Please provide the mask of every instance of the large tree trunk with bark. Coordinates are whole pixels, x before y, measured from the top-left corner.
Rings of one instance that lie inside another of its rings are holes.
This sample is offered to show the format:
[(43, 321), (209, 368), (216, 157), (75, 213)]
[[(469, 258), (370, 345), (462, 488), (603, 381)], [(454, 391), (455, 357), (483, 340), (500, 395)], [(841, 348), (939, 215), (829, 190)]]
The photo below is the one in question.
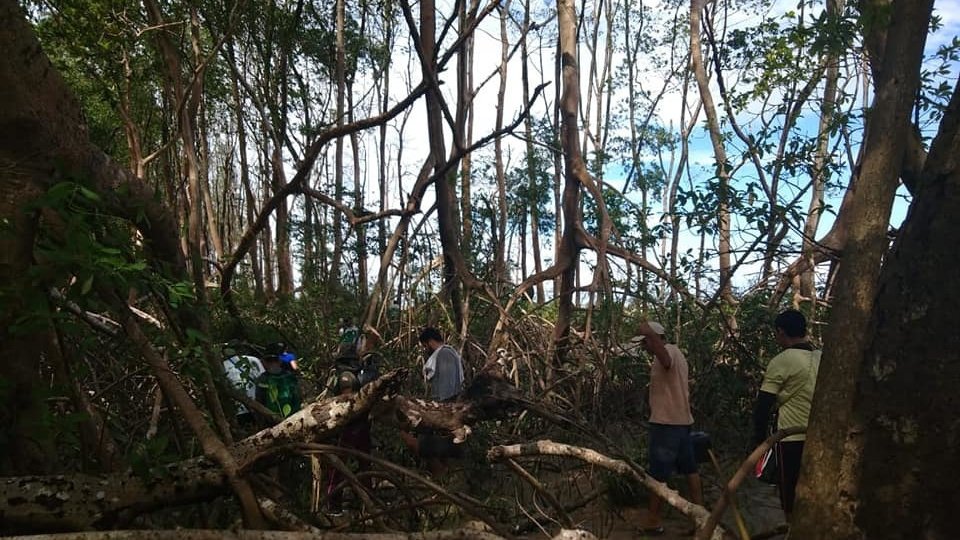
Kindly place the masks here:
[(562, 96), (558, 104), (562, 122), (560, 131), (564, 165), (564, 186), (562, 198), (563, 233), (558, 242), (556, 265), (562, 268), (558, 281), (557, 295), (558, 299), (558, 315), (553, 338), (556, 349), (555, 354), (558, 360), (563, 358), (569, 345), (569, 337), (573, 311), (573, 298), (580, 248), (576, 240), (576, 234), (581, 224), (580, 185), (575, 169), (585, 167), (580, 150), (578, 121), (580, 94), (579, 63), (577, 51), (577, 17), (573, 0), (565, 0), (558, 3), (559, 47), (559, 61), (562, 66)]
[[(923, 51), (933, 0), (899, 0), (889, 5), (881, 0), (861, 5), (862, 18), (873, 25), (868, 32), (886, 37), (876, 83), (875, 99), (868, 114), (862, 162), (852, 204), (844, 259), (837, 278), (837, 295), (829, 326), (824, 333), (825, 346), (808, 432), (792, 537), (807, 539), (849, 539), (865, 537), (858, 518), (860, 498), (877, 498), (867, 488), (865, 442), (872, 437), (869, 430), (879, 428), (887, 434), (909, 418), (916, 418), (907, 406), (896, 417), (864, 417), (861, 392), (880, 381), (884, 392), (897, 386), (886, 381), (888, 372), (868, 373), (871, 368), (912, 369), (905, 364), (890, 366), (869, 355), (874, 328), (902, 324), (914, 318), (940, 317), (925, 304), (922, 311), (916, 311), (917, 305), (906, 305), (894, 320), (871, 319), (877, 297), (899, 292), (877, 288), (881, 262), (888, 243), (886, 235), (899, 173), (906, 147), (905, 137), (891, 136), (909, 130), (909, 119), (918, 86)], [(916, 400), (916, 393), (883, 405), (896, 408)], [(904, 341), (898, 352), (922, 346), (922, 342)], [(910, 380), (904, 384), (924, 385), (930, 381)], [(906, 425), (913, 426), (918, 424), (912, 419)], [(903, 489), (924, 489), (919, 485)]]
[(46, 411), (37, 389), (40, 382), (39, 362), (48, 327), (13, 333), (13, 322), (29, 314), (28, 298), (17, 288), (33, 263), (33, 243), (38, 215), (24, 211), (29, 203), (56, 182), (64, 180), (83, 181), (100, 194), (107, 210), (128, 219), (140, 229), (149, 251), (160, 265), (181, 276), (184, 269), (175, 220), (166, 208), (156, 204), (152, 188), (114, 163), (91, 143), (81, 110), (62, 78), (49, 62), (17, 2), (13, 0), (0, 0), (0, 67), (0, 216), (4, 229), (0, 235), (0, 281), (3, 285), (5, 309), (0, 314), (0, 357), (17, 360), (0, 363), (0, 377), (10, 384), (0, 399), (0, 406), (8, 417), (2, 418), (3, 436), (11, 441), (0, 459), (0, 472), (42, 472), (56, 463), (48, 438), (36, 430)]
[(887, 254), (876, 294), (876, 301), (867, 335), (873, 338), (860, 360), (857, 391), (854, 400), (854, 426), (862, 426), (863, 449), (855, 520), (862, 538), (877, 539), (923, 538), (945, 539), (957, 536), (956, 513), (960, 505), (955, 473), (960, 469), (960, 424), (957, 420), (957, 383), (960, 379), (960, 338), (954, 314), (960, 301), (960, 282), (955, 276), (960, 258), (957, 218), (960, 214), (960, 87), (956, 89), (949, 113), (927, 160), (930, 164), (915, 195), (915, 201), (893, 250)]

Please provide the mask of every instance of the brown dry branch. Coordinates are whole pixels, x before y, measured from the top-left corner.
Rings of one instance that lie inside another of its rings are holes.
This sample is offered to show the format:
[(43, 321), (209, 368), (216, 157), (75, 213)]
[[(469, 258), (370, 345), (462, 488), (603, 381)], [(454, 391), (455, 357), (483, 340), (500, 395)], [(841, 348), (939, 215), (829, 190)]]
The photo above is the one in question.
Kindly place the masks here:
[(369, 461), (389, 471), (411, 479), (433, 491), (438, 495), (481, 521), (492, 530), (507, 538), (513, 538), (509, 531), (492, 517), (483, 511), (481, 503), (462, 493), (453, 493), (425, 476), (390, 461), (349, 448), (320, 444), (302, 444), (295, 448), (302, 453), (320, 452), (326, 454), (344, 454)]
[(506, 462), (514, 472), (533, 487), (550, 505), (559, 514), (561, 523), (566, 527), (573, 528), (573, 520), (555, 496), (533, 475), (521, 466), (513, 459), (507, 459)]
[[(650, 477), (646, 472), (622, 460), (611, 458), (591, 449), (573, 446), (546, 440), (529, 443), (494, 447), (489, 450), (487, 456), (491, 461), (521, 457), (542, 456), (558, 456), (575, 458), (627, 477), (632, 477), (672, 506), (695, 521), (699, 527), (704, 526), (711, 517), (706, 509), (683, 498), (674, 490)], [(708, 537), (712, 540), (722, 540), (725, 532), (720, 526)]]
[(759, 460), (775, 443), (788, 436), (805, 432), (805, 428), (799, 427), (793, 427), (778, 431), (763, 442), (748, 456), (724, 487), (721, 498), (717, 502), (710, 514), (709, 518), (704, 525), (697, 533), (696, 540), (705, 540), (712, 537), (710, 535), (719, 522), (726, 508), (730, 504), (737, 489)]
[[(452, 433), (461, 440), (470, 434), (469, 425), (479, 421), (498, 418), (522, 407), (533, 407), (540, 416), (550, 411), (541, 411), (505, 380), (487, 373), (477, 377), (463, 401), (452, 403), (436, 403), (414, 400), (397, 395), (407, 371), (399, 369), (385, 374), (351, 397), (340, 396), (317, 400), (278, 424), (222, 449), (217, 460), (201, 457), (157, 467), (152, 477), (141, 476), (130, 470), (102, 476), (82, 475), (13, 477), (0, 479), (0, 532), (13, 532), (81, 529), (112, 526), (122, 517), (172, 505), (185, 504), (223, 494), (228, 487), (223, 467), (219, 463), (232, 463), (233, 470), (243, 479), (260, 464), (262, 458), (283, 451), (299, 450), (354, 454), (334, 446), (315, 445), (311, 447), (294, 445), (332, 437), (345, 425), (376, 410), (376, 414), (392, 413), (405, 426), (427, 426)], [(415, 473), (375, 457), (363, 455), (364, 459), (380, 464), (387, 469), (415, 479)], [(173, 388), (176, 375), (158, 364), (155, 371), (168, 379), (166, 384)], [(453, 502), (465, 508), (478, 506), (458, 495)], [(129, 323), (129, 316), (121, 321)]]
[[(143, 477), (129, 470), (113, 474), (97, 476), (81, 474), (50, 476), (7, 477), (0, 480), (0, 532), (6, 533), (24, 531), (84, 529), (94, 527), (109, 527), (123, 515), (202, 500), (224, 493), (227, 486), (224, 470), (210, 458), (200, 457), (155, 468), (154, 477)], [(354, 398), (339, 397), (313, 402), (282, 422), (234, 444), (226, 449), (240, 474), (248, 473), (261, 457), (272, 452), (276, 446), (330, 437), (346, 424), (369, 412), (376, 403), (396, 392), (405, 374), (403, 370), (394, 370), (366, 386)]]

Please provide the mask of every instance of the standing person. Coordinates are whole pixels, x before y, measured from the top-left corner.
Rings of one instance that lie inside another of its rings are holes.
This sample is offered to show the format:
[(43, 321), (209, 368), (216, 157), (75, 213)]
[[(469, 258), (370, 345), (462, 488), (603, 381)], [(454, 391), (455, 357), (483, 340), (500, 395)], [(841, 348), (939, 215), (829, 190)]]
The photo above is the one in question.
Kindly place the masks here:
[[(428, 357), (423, 369), (423, 375), (429, 385), (429, 397), (438, 402), (450, 402), (455, 400), (461, 392), (464, 378), (462, 360), (458, 352), (452, 347), (444, 343), (443, 337), (435, 327), (425, 327), (419, 335), (419, 341)], [(423, 460), (432, 475), (437, 478), (447, 470), (447, 460), (462, 455), (460, 445), (454, 443), (452, 435), (445, 433), (441, 433), (427, 427), (418, 427), (416, 434), (401, 432), (401, 437), (408, 448)]]
[[(355, 419), (344, 427), (338, 439), (338, 445), (345, 448), (351, 448), (369, 454), (372, 448), (371, 435), (371, 425), (368, 417), (364, 415), (363, 417)], [(342, 514), (343, 489), (335, 489), (343, 480), (343, 476), (338, 469), (331, 466), (328, 470), (327, 497), (328, 513), (333, 516), (338, 516)], [(339, 375), (337, 383), (339, 396), (348, 398), (358, 392), (361, 386), (359, 379), (352, 372), (346, 371)], [(358, 471), (361, 472), (369, 470), (370, 466), (368, 461), (364, 459), (357, 459)], [(372, 486), (369, 476), (363, 481), (369, 490)]]
[[(243, 392), (252, 400), (256, 400), (256, 380), (265, 371), (260, 359), (254, 356), (238, 354), (235, 348), (226, 345), (222, 350), (224, 358), (223, 365), (226, 377), (235, 388)], [(249, 425), (253, 423), (253, 415), (243, 403), (237, 403), (236, 416), (239, 425)]]
[(441, 334), (435, 327), (425, 327), (419, 335), (419, 342), (429, 356), (423, 368), (423, 374), (430, 386), (430, 397), (436, 401), (452, 401), (460, 394), (464, 380), (462, 360), (458, 352), (452, 347), (445, 343)]
[[(643, 348), (654, 357), (650, 371), (649, 403), (651, 412), (649, 420), (649, 474), (658, 481), (666, 483), (675, 471), (686, 476), (692, 502), (703, 505), (702, 486), (691, 436), (693, 420), (689, 400), (688, 367), (686, 358), (677, 346), (665, 341), (665, 329), (660, 323), (652, 321), (648, 323), (641, 323), (638, 330), (641, 335)], [(664, 532), (662, 524), (662, 499), (654, 493), (650, 493), (648, 517), (641, 525), (639, 533), (647, 535), (658, 535)]]
[[(808, 341), (805, 315), (796, 310), (788, 310), (779, 314), (774, 321), (775, 338), (782, 351), (769, 362), (753, 411), (754, 431), (754, 444), (758, 445), (766, 439), (771, 412), (777, 410), (777, 430), (792, 427), (807, 427), (822, 353)], [(776, 447), (780, 478), (779, 485), (781, 504), (788, 522), (792, 513), (805, 439), (804, 433), (785, 437)]]

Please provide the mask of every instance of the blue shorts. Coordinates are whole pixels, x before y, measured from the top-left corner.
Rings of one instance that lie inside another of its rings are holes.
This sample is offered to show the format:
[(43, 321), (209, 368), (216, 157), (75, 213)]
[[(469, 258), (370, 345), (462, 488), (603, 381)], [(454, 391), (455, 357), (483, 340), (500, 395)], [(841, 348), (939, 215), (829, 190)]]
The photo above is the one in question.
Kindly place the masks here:
[(676, 472), (685, 475), (694, 474), (698, 472), (691, 435), (691, 426), (679, 425), (669, 425), (649, 423), (649, 467), (648, 472), (652, 477), (661, 482), (665, 482)]

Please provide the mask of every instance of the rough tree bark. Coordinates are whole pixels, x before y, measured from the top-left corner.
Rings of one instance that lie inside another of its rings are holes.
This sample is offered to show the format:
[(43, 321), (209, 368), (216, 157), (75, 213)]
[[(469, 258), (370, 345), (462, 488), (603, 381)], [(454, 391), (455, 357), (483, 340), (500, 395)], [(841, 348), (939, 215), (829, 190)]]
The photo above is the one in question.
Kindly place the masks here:
[[(0, 235), (0, 281), (6, 286), (15, 287), (32, 266), (33, 239), (38, 215), (24, 212), (28, 203), (56, 182), (69, 179), (86, 182), (100, 194), (107, 209), (135, 224), (143, 235), (147, 249), (169, 271), (182, 273), (184, 266), (175, 217), (166, 208), (155, 203), (153, 188), (113, 162), (90, 142), (80, 107), (62, 78), (48, 60), (16, 1), (0, 0), (0, 49), (6, 52), (0, 56), (0, 216), (5, 230)], [(39, 361), (47, 329), (10, 335), (13, 323), (29, 309), (22, 294), (3, 296), (5, 308), (0, 316), (0, 354), (18, 361), (0, 363), (0, 376), (10, 383), (10, 392), (5, 392), (0, 405), (11, 417), (3, 418), (4, 436), (12, 436), (10, 449), (0, 460), (0, 471), (39, 472), (57, 463), (47, 440), (33, 429), (46, 411), (34, 389), (39, 383)]]
[(956, 385), (960, 378), (960, 363), (956, 355), (960, 342), (953, 315), (960, 300), (960, 281), (954, 276), (960, 260), (957, 219), (960, 214), (960, 89), (958, 85), (929, 155), (913, 205), (892, 251), (885, 256), (867, 336), (870, 344), (859, 358), (858, 379), (854, 401), (854, 426), (862, 428), (863, 448), (860, 458), (859, 498), (855, 519), (859, 537), (873, 539), (925, 538), (944, 539), (956, 537), (956, 513), (960, 503), (954, 471), (960, 470), (960, 422), (956, 418)]
[[(868, 113), (862, 163), (850, 211), (845, 256), (837, 277), (837, 295), (829, 326), (824, 333), (825, 347), (809, 426), (792, 537), (807, 539), (843, 539), (864, 538), (864, 533), (857, 521), (861, 498), (877, 496), (862, 488), (865, 440), (877, 437), (864, 429), (875, 429), (884, 418), (872, 418), (873, 426), (864, 425), (865, 418), (855, 413), (860, 403), (858, 388), (882, 381), (889, 373), (879, 372), (863, 379), (867, 351), (872, 339), (871, 317), (878, 294), (878, 279), (882, 257), (887, 247), (886, 234), (899, 173), (906, 147), (906, 137), (890, 136), (909, 130), (909, 119), (919, 82), (920, 69), (933, 0), (897, 0), (889, 4), (884, 0), (861, 3), (861, 17), (870, 36), (883, 35), (884, 49), (875, 83), (875, 98)], [(902, 420), (888, 418), (887, 433)], [(918, 317), (933, 317), (926, 309), (913, 312)], [(870, 358), (866, 365), (881, 367), (886, 365)], [(886, 390), (897, 386), (885, 383), (874, 387)], [(900, 316), (909, 321), (912, 316), (904, 311)], [(891, 323), (887, 321), (875, 321), (878, 327)], [(904, 341), (904, 345), (915, 347), (921, 344)]]
[(558, 315), (553, 338), (556, 360), (562, 359), (569, 345), (570, 326), (573, 312), (573, 296), (580, 249), (576, 241), (576, 232), (582, 220), (580, 208), (580, 183), (574, 168), (585, 168), (580, 149), (578, 122), (580, 92), (579, 67), (577, 51), (577, 18), (573, 0), (563, 0), (557, 3), (559, 34), (559, 61), (562, 66), (562, 95), (559, 104), (561, 123), (560, 135), (564, 166), (564, 185), (562, 198), (563, 232), (557, 245), (556, 264), (560, 270), (556, 294), (558, 298)]

